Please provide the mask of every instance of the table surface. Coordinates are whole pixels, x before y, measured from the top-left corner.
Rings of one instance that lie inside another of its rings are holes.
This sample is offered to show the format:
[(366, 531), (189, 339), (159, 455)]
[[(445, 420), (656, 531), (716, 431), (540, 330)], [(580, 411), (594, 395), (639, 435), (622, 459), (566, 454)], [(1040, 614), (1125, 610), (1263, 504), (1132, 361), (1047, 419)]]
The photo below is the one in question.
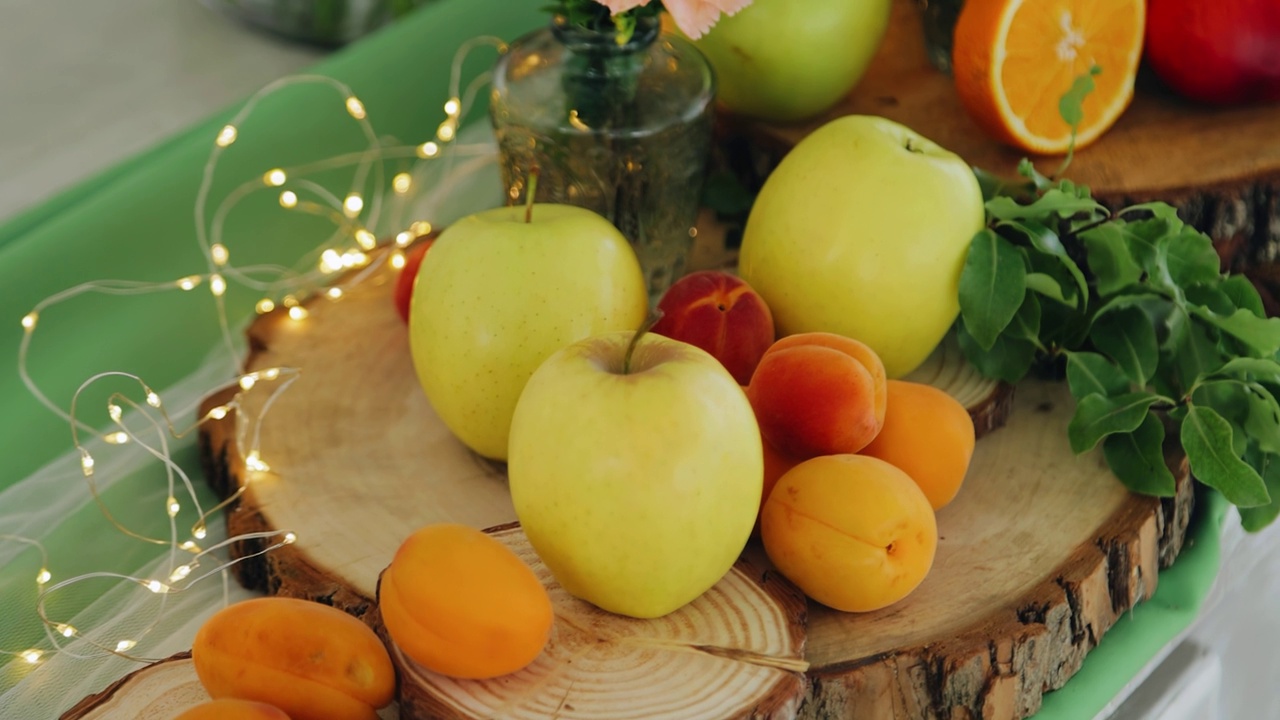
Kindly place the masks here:
[[(194, 0), (114, 0), (110, 3), (81, 0), (7, 0), (0, 28), (0, 213), (0, 222), (103, 170), (243, 98), (271, 80), (301, 70), (324, 57), (326, 52), (251, 29)], [(1213, 605), (1189, 632), (1190, 642), (1221, 657), (1225, 717), (1280, 717), (1280, 704), (1268, 675), (1280, 637), (1280, 615), (1273, 604), (1280, 593), (1280, 532), (1245, 538), (1223, 569), (1229, 580), (1222, 601)], [(1112, 718), (1176, 717), (1160, 709), (1162, 693), (1138, 693), (1111, 714)], [(1161, 683), (1161, 669), (1156, 669), (1149, 687)], [(1239, 577), (1253, 577), (1248, 585), (1240, 584)], [(1164, 672), (1172, 677), (1182, 666)]]

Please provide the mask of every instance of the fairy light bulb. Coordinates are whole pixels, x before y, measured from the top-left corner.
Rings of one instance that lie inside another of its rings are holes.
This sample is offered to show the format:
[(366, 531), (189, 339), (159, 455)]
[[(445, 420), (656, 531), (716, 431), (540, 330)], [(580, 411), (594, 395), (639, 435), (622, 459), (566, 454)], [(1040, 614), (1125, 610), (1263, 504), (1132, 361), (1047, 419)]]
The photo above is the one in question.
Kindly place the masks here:
[(147, 404), (152, 407), (157, 408), (161, 407), (162, 402), (160, 396), (153, 391), (148, 391), (146, 398)]
[(412, 223), (410, 227), (410, 231), (414, 236), (419, 237), (430, 234), (432, 230), (432, 224), (429, 222), (420, 220)]
[(239, 380), (239, 384), (242, 389), (246, 391), (252, 389), (256, 383), (257, 377), (253, 374), (243, 375)]
[(202, 540), (206, 538), (207, 534), (207, 528), (203, 523), (199, 523), (193, 528), (192, 533), (193, 537), (198, 540)]
[(364, 206), (364, 202), (361, 196), (356, 193), (350, 193), (345, 198), (343, 204), (344, 213), (349, 217), (355, 217), (360, 213)]
[(116, 652), (121, 653), (130, 650), (136, 646), (136, 641), (132, 640), (122, 640), (117, 642), (116, 647)]
[(286, 532), (283, 537), (282, 542), (287, 545), (296, 542), (297, 538), (296, 534), (292, 532)]
[(85, 477), (92, 477), (94, 470), (95, 463), (94, 459), (87, 451), (82, 449), (81, 452), (81, 463), (82, 471)]
[(282, 304), (286, 307), (291, 308), (298, 305), (299, 303), (297, 299), (294, 295), (290, 294), (285, 296), (282, 300)]
[(270, 470), (269, 466), (261, 460), (257, 450), (252, 450), (245, 459), (246, 468), (250, 471), (255, 472), (266, 472)]
[(109, 444), (118, 445), (123, 445), (128, 443), (130, 438), (128, 434), (122, 431), (118, 431), (116, 432), (108, 433), (103, 436), (103, 440)]
[(235, 126), (228, 124), (223, 127), (219, 132), (215, 140), (215, 144), (219, 147), (226, 148), (235, 142), (238, 136), (238, 132)]
[(354, 119), (361, 120), (365, 119), (367, 115), (366, 110), (361, 101), (356, 96), (351, 96), (347, 98), (345, 103), (347, 111)]
[(37, 575), (36, 580), (37, 585), (41, 585), (42, 586), (46, 584), (51, 580), (52, 576), (48, 569), (42, 567)]
[(414, 237), (412, 233), (406, 230), (398, 233), (395, 237), (395, 244), (399, 247), (407, 247), (412, 241)]
[(122, 407), (111, 402), (108, 406), (108, 413), (110, 418), (115, 422), (120, 422), (122, 415)]
[(282, 207), (289, 209), (295, 208), (299, 200), (295, 192), (287, 190), (280, 193), (279, 202)]
[(169, 517), (175, 517), (180, 511), (181, 507), (178, 501), (173, 496), (167, 497), (166, 508)]
[(36, 326), (38, 319), (38, 313), (33, 311), (23, 316), (21, 320), (21, 326), (27, 331), (33, 330)]
[(200, 281), (200, 276), (189, 276), (179, 279), (176, 283), (177, 287), (184, 291), (190, 291), (199, 285)]
[(287, 180), (287, 176), (284, 170), (279, 168), (275, 168), (264, 173), (263, 180), (264, 184), (270, 187), (281, 187)]
[(34, 665), (39, 663), (43, 657), (43, 652), (36, 649), (29, 649), (20, 653), (20, 657), (29, 664)]
[(450, 121), (445, 121), (438, 127), (437, 134), (438, 139), (444, 142), (448, 142), (452, 140), (455, 134), (455, 129), (454, 124)]
[(344, 294), (341, 288), (335, 286), (330, 288), (326, 291), (326, 295), (332, 300), (338, 300), (342, 298)]
[(319, 265), (320, 270), (326, 274), (330, 274), (342, 269), (343, 265), (342, 256), (335, 250), (330, 248), (323, 251), (320, 258)]
[(275, 302), (268, 298), (263, 298), (255, 305), (255, 309), (258, 314), (264, 314), (272, 312), (275, 308)]
[(73, 626), (63, 623), (55, 625), (55, 630), (60, 634), (67, 638), (70, 638), (76, 635), (77, 631)]
[(456, 117), (460, 112), (460, 102), (458, 98), (450, 98), (444, 105), (444, 112), (451, 117)]
[(209, 418), (216, 420), (222, 420), (228, 415), (228, 408), (225, 406), (218, 406), (213, 408), (209, 412)]
[(418, 147), (417, 152), (418, 156), (423, 159), (432, 158), (439, 154), (439, 145), (433, 141), (427, 141)]
[(398, 250), (391, 254), (389, 261), (390, 265), (395, 269), (399, 270), (404, 268), (406, 264), (406, 258), (403, 252)]
[(401, 195), (405, 194), (410, 190), (412, 183), (412, 178), (407, 172), (402, 172), (395, 175), (392, 180), (392, 185), (393, 189), (396, 193)]
[(214, 243), (210, 249), (210, 256), (215, 265), (222, 266), (226, 265), (229, 260), (229, 250), (221, 243)]
[(185, 551), (195, 554), (201, 552), (199, 546), (195, 543), (189, 540), (180, 544), (179, 548)]
[(367, 229), (361, 228), (355, 232), (355, 239), (362, 249), (367, 250), (373, 250), (377, 245), (377, 240), (375, 235)]
[(270, 381), (278, 378), (280, 373), (279, 368), (269, 368), (261, 372), (261, 376), (265, 379)]
[(224, 278), (219, 274), (215, 273), (210, 276), (210, 292), (216, 297), (220, 297), (226, 292), (226, 283)]
[(169, 582), (178, 582), (186, 578), (191, 573), (192, 569), (189, 565), (180, 565), (172, 571), (169, 577)]
[(158, 594), (167, 594), (171, 589), (168, 585), (157, 580), (152, 579), (142, 583), (144, 587), (153, 593)]

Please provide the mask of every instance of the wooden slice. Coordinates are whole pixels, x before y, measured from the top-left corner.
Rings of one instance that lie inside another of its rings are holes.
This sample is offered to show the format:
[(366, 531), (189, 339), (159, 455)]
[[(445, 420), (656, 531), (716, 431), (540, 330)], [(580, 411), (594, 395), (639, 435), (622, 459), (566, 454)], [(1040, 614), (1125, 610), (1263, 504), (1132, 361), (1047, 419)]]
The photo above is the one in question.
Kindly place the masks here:
[[(938, 514), (940, 540), (934, 568), (921, 586), (903, 602), (868, 615), (839, 613), (810, 602), (806, 651), (811, 686), (800, 716), (853, 718), (1024, 717), (1038, 708), (1043, 691), (1061, 686), (1119, 616), (1154, 592), (1159, 568), (1172, 561), (1181, 546), (1193, 497), (1184, 465), (1176, 460), (1179, 496), (1165, 501), (1130, 494), (1111, 476), (1098, 452), (1075, 456), (1065, 434), (1074, 405), (1063, 382), (1024, 382), (1011, 399), (1008, 424), (979, 440), (968, 477), (955, 501)], [(264, 381), (241, 395), (242, 413), (204, 428), (201, 442), (209, 480), (224, 496), (248, 484), (228, 513), (228, 532), (292, 531), (296, 543), (254, 558), (263, 543), (243, 542), (232, 551), (246, 560), (234, 566), (243, 584), (273, 593), (314, 598), (365, 617), (373, 606), (378, 577), (403, 539), (425, 523), (448, 520), (489, 527), (515, 520), (501, 467), (474, 458), (443, 427), (419, 389), (409, 354), (406, 329), (392, 308), (388, 275), (349, 290), (340, 302), (313, 301), (308, 318), (294, 322), (281, 312), (261, 317), (252, 327), (250, 369), (300, 368), (298, 381), (277, 398), (260, 424), (260, 456), (270, 472), (248, 472), (235, 442), (238, 427), (258, 416), (272, 384)], [(947, 375), (945, 364), (921, 369), (952, 388), (981, 386), (961, 373)], [(209, 398), (206, 409), (230, 399)]]
[(460, 680), (433, 673), (402, 654), (387, 633), (375, 608), (371, 623), (388, 644), (399, 675), (397, 699), (403, 717), (454, 720), (500, 717), (511, 720), (606, 718), (616, 720), (668, 717), (690, 720), (782, 719), (795, 717), (806, 690), (803, 658), (805, 601), (803, 595), (782, 578), (742, 559), (713, 589), (674, 613), (654, 620), (629, 619), (605, 612), (564, 592), (540, 560), (517, 525), (490, 530), (533, 568), (549, 591), (555, 614), (552, 638), (540, 656), (522, 671), (491, 680)]
[[(1151, 77), (1142, 76), (1132, 105), (1105, 135), (1075, 156), (1066, 176), (1090, 187), (1102, 203), (1114, 208), (1137, 202), (1161, 199), (1178, 207), (1183, 219), (1210, 234), (1225, 254), (1234, 255), (1237, 263), (1251, 264), (1280, 258), (1280, 143), (1275, 136), (1280, 125), (1280, 103), (1230, 108), (1211, 108), (1179, 100)], [(738, 128), (758, 140), (775, 158), (829, 119), (848, 114), (880, 115), (898, 121), (963, 157), (970, 164), (1001, 175), (1012, 176), (1024, 152), (996, 142), (974, 123), (958, 100), (951, 78), (932, 67), (925, 52), (920, 4), (915, 0), (895, 0), (888, 33), (864, 78), (840, 105), (813, 121), (786, 127), (743, 122)], [(1050, 175), (1061, 163), (1061, 158), (1035, 158), (1039, 170)]]
[(190, 651), (176, 654), (164, 660), (144, 666), (120, 679), (99, 693), (87, 697), (60, 716), (60, 720), (170, 720), (189, 708), (211, 699), (199, 681)]

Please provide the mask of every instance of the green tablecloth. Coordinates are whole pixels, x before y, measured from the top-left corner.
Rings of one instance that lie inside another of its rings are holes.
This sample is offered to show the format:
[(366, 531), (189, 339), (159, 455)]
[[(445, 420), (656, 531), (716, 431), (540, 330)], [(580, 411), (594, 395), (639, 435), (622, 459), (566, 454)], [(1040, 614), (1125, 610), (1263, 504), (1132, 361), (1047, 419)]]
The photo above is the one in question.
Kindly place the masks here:
[[(238, 108), (233, 108), (13, 219), (0, 228), (0, 423), (0, 493), (72, 448), (67, 424), (41, 407), (20, 383), (15, 362), (22, 333), (18, 319), (41, 299), (82, 282), (107, 278), (162, 281), (205, 270), (194, 236), (192, 209), (203, 165), (217, 131)], [(511, 39), (545, 21), (538, 0), (440, 0), (391, 27), (333, 56), (312, 70), (348, 82), (363, 101), (379, 133), (415, 142), (428, 138), (441, 118), (452, 54), (465, 39), (484, 34)], [(31, 365), (36, 381), (64, 408), (81, 381), (101, 370), (127, 370), (143, 376), (153, 388), (163, 388), (185, 376), (218, 342), (217, 326), (206, 294), (192, 293), (106, 301), (96, 298), (75, 301), (45, 313), (33, 341)], [(1161, 575), (1157, 596), (1118, 623), (1067, 687), (1046, 697), (1042, 718), (1090, 718), (1193, 620), (1218, 568), (1218, 531), (1225, 505), (1211, 496), (1193, 530), (1193, 540), (1176, 565)], [(331, 93), (301, 87), (272, 98), (241, 129), (240, 139), (225, 156), (213, 196), (271, 166), (283, 166), (360, 148), (358, 133)], [(316, 243), (304, 220), (280, 212), (270, 197), (239, 211), (228, 230), (236, 251), (261, 260), (294, 258)], [(124, 561), (118, 553), (85, 551), (99, 540), (74, 535), (79, 523), (88, 528), (89, 518), (71, 518), (60, 540), (49, 547), (60, 577)], [(29, 589), (29, 578), (0, 568), (0, 606)], [(115, 489), (119, 500), (163, 476), (158, 467)], [(233, 317), (245, 317), (258, 296), (234, 291), (227, 296)], [(189, 440), (179, 446), (178, 458), (199, 478)], [(90, 424), (105, 423), (104, 391), (85, 405), (100, 412)], [(467, 77), (482, 71), (491, 56), (478, 56), (465, 68)], [(0, 506), (0, 534), (6, 518), (19, 517), (26, 508)], [(16, 622), (8, 612), (2, 623)]]

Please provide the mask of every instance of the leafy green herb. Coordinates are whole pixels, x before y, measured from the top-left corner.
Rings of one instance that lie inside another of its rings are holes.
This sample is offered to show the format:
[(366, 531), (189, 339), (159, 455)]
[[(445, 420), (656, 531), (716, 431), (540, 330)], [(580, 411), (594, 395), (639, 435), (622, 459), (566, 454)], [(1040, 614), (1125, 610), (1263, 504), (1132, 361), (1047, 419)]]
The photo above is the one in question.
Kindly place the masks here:
[[(1060, 177), (1069, 164), (1074, 147), (1053, 179), (1042, 175), (1025, 159), (1018, 167), (1018, 181), (978, 172), (987, 210), (987, 226), (973, 238), (961, 276), (957, 333), (962, 351), (983, 375), (1015, 383), (1038, 368), (1064, 364), (1067, 384), (1077, 403), (1067, 434), (1074, 453), (1097, 449), (1122, 483), (1135, 492), (1163, 497), (1174, 493), (1174, 478), (1165, 463), (1165, 447), (1175, 442), (1185, 451), (1193, 476), (1239, 507), (1244, 528), (1255, 532), (1280, 517), (1280, 318), (1267, 318), (1259, 294), (1247, 277), (1222, 273), (1212, 240), (1180, 219), (1174, 206), (1158, 202), (1138, 204), (1111, 212), (1092, 198), (1088, 188)], [(1081, 105), (1099, 71), (1096, 66), (1063, 96), (1058, 110), (1074, 131), (1083, 117)]]

